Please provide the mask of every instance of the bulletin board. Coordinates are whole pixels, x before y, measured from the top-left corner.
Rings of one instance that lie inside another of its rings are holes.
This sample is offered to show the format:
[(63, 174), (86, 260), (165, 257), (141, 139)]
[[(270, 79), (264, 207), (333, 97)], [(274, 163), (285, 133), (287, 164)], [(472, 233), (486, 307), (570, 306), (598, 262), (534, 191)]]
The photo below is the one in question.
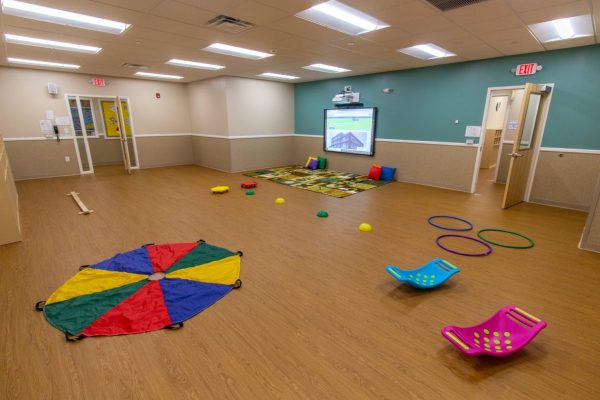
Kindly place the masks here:
[[(106, 133), (106, 137), (120, 137), (119, 132), (119, 128), (117, 115), (117, 111), (115, 107), (115, 102), (111, 101), (101, 101), (102, 110)], [(126, 131), (127, 137), (131, 137), (131, 125), (127, 102), (122, 100), (121, 104), (123, 112), (124, 123)]]

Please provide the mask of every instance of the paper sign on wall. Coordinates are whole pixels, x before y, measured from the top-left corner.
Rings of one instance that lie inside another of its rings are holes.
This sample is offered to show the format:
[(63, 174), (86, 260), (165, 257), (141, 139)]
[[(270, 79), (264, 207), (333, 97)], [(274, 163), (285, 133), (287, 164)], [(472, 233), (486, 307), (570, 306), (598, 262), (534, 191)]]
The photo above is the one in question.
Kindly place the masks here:
[(46, 116), (46, 120), (47, 119), (51, 120), (55, 118), (54, 113), (54, 111), (50, 110), (46, 110), (45, 112)]
[(57, 125), (66, 126), (70, 125), (70, 118), (67, 116), (56, 116), (55, 120)]
[(481, 126), (466, 126), (465, 135), (465, 137), (474, 137), (479, 138), (481, 135)]
[(518, 128), (518, 120), (509, 120), (508, 123), (508, 129), (512, 129), (513, 130)]
[(51, 120), (40, 120), (40, 129), (43, 131), (53, 131), (53, 127), (52, 122)]

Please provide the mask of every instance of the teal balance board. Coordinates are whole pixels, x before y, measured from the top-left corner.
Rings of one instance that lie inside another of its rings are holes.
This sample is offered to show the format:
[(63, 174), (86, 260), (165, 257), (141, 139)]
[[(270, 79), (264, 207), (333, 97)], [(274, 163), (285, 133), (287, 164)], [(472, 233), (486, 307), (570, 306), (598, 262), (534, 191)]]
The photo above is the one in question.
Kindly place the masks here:
[(386, 271), (392, 275), (396, 279), (401, 282), (406, 282), (417, 288), (423, 289), (427, 289), (435, 287), (443, 283), (456, 273), (460, 272), (459, 268), (444, 260), (439, 258), (436, 258), (419, 268), (414, 270), (404, 271), (406, 270), (401, 270), (394, 266), (387, 266)]

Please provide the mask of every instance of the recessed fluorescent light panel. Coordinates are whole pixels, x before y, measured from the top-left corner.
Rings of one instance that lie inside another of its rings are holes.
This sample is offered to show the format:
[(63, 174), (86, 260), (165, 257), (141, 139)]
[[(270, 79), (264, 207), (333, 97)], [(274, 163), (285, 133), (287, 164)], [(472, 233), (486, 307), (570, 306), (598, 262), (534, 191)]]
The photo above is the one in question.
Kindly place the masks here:
[(10, 34), (5, 34), (5, 41), (8, 43), (55, 49), (92, 54), (96, 54), (102, 50), (102, 48), (91, 46), (82, 45), (36, 38)]
[(332, 0), (312, 7), (297, 14), (295, 16), (311, 22), (351, 35), (358, 35), (388, 27), (390, 25), (367, 14), (361, 11), (348, 6), (338, 1)]
[(259, 75), (258, 76), (262, 77), (278, 79), (287, 80), (292, 80), (299, 79), (299, 77), (295, 76), (280, 74), (268, 72), (267, 72)]
[(220, 43), (215, 43), (201, 50), (227, 55), (239, 57), (248, 59), (257, 60), (272, 56), (275, 54), (266, 53), (258, 51), (224, 44)]
[(582, 15), (579, 16), (554, 20), (536, 24), (529, 25), (530, 30), (539, 41), (543, 43), (562, 40), (572, 39), (594, 35), (594, 31), (591, 15)]
[(2, 0), (2, 9), (3, 13), (10, 15), (57, 24), (114, 34), (121, 34), (131, 25), (124, 23), (85, 15), (37, 5), (11, 0)]
[(167, 64), (184, 67), (194, 68), (198, 69), (209, 70), (217, 70), (226, 68), (224, 66), (197, 62), (178, 59), (172, 59), (165, 63)]
[(455, 56), (456, 54), (452, 53), (447, 50), (433, 44), (429, 43), (429, 44), (416, 45), (411, 47), (400, 49), (398, 51), (411, 56), (424, 60), (430, 60), (447, 57)]
[(323, 64), (312, 64), (307, 66), (301, 67), (305, 69), (311, 70), (328, 73), (336, 73), (347, 72), (351, 71), (351, 70), (329, 65)]
[(43, 61), (26, 59), (8, 57), (7, 59), (9, 63), (15, 64), (28, 65), (44, 67), (55, 68), (75, 69), (79, 69), (80, 67), (79, 65), (59, 63)]
[(152, 78), (163, 79), (167, 79), (176, 80), (183, 79), (183, 77), (181, 76), (174, 75), (160, 74), (156, 73), (142, 72), (139, 71), (135, 73), (135, 75), (140, 76)]

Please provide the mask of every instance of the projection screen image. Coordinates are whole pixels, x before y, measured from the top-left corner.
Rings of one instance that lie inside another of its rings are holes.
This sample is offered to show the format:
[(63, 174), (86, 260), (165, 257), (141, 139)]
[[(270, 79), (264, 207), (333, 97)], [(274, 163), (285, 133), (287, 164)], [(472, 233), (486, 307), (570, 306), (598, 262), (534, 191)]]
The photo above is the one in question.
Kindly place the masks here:
[(376, 108), (349, 108), (345, 109), (325, 109), (324, 151), (340, 152), (373, 156), (374, 152), (375, 124), (376, 112)]

